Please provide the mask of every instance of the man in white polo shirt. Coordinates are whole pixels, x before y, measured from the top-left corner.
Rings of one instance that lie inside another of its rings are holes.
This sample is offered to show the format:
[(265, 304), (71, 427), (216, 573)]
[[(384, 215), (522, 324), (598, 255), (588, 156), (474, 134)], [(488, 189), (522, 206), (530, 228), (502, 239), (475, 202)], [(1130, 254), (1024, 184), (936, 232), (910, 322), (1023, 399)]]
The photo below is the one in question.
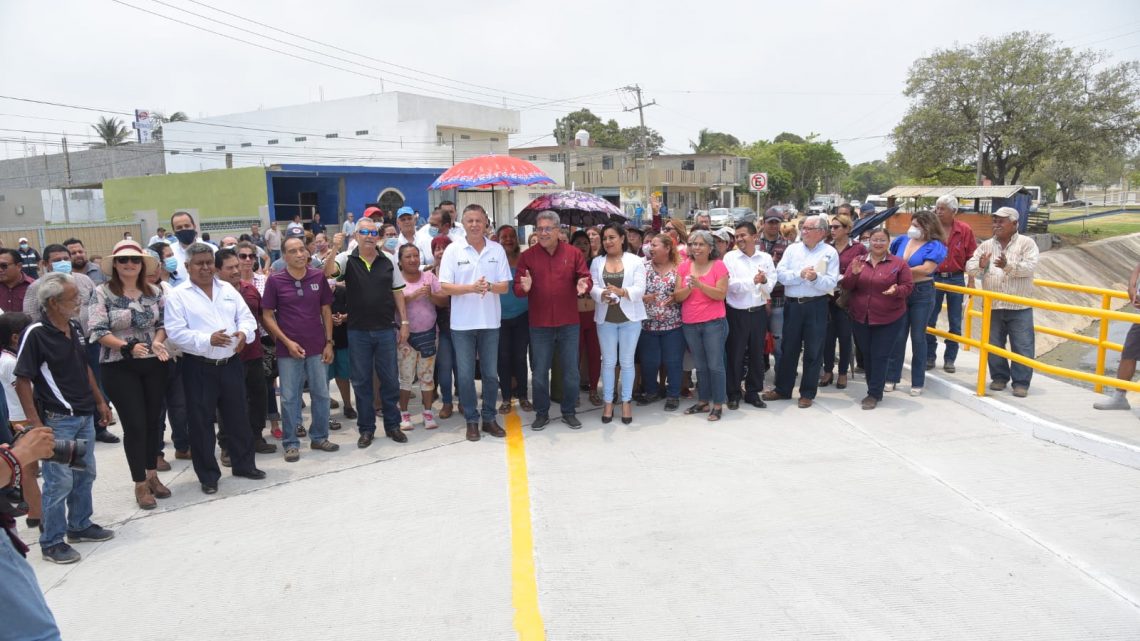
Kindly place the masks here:
[(505, 431), (495, 421), (496, 414), (498, 338), (501, 314), (499, 296), (506, 292), (512, 278), (506, 253), (498, 243), (488, 240), (485, 235), (489, 220), (484, 209), (473, 203), (465, 208), (462, 219), (465, 237), (449, 245), (442, 255), (439, 274), (443, 293), (451, 296), (451, 328), (458, 369), (460, 400), (464, 410), (467, 429), (466, 438), (472, 442), (480, 439), (480, 413), (475, 396), (474, 367), (477, 356), (481, 364), (482, 396), (482, 431), (496, 437), (505, 437)]

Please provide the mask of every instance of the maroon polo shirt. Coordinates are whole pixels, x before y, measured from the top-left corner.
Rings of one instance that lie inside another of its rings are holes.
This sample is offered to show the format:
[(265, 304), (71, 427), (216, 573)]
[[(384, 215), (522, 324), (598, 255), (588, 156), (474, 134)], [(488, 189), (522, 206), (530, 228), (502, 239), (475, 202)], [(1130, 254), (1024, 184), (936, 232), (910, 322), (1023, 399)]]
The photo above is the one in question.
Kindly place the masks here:
[(6, 285), (0, 282), (0, 307), (5, 313), (22, 312), (25, 295), (29, 286), (35, 280), (25, 274), (15, 287), (10, 288)]
[[(259, 334), (261, 330), (261, 297), (253, 283), (241, 282), (239, 292), (246, 303), (251, 313), (256, 318)], [(260, 340), (256, 339), (247, 343), (240, 355), (240, 360), (243, 362), (262, 359), (264, 351)]]
[(948, 250), (947, 256), (937, 268), (937, 272), (963, 272), (967, 262), (973, 255), (977, 246), (976, 238), (970, 226), (965, 222), (955, 219), (946, 245)]
[[(852, 319), (857, 322), (870, 325), (884, 325), (895, 321), (906, 312), (907, 298), (913, 289), (913, 283), (910, 268), (903, 259), (889, 254), (876, 265), (872, 265), (869, 253), (852, 261), (840, 282), (840, 286), (851, 291), (848, 301), (848, 311)], [(893, 285), (897, 285), (897, 293), (892, 296), (887, 296), (882, 293)], [(859, 262), (864, 263), (861, 273), (855, 276), (852, 267)]]
[[(579, 324), (579, 315), (577, 309), (577, 283), (580, 278), (586, 278), (588, 283), (592, 284), (589, 269), (581, 252), (570, 244), (560, 241), (552, 254), (538, 244), (522, 252), (516, 264), (514, 291), (516, 296), (528, 299), (529, 325), (533, 327), (554, 327)], [(520, 278), (527, 273), (532, 276), (532, 286), (528, 294), (523, 289)]]

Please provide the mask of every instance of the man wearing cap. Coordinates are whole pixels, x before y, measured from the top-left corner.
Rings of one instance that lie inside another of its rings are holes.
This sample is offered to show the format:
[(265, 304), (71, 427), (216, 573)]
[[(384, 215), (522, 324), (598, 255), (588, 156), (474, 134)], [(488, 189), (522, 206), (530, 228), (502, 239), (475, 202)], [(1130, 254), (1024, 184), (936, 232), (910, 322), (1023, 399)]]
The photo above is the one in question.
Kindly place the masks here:
[[(778, 266), (789, 243), (779, 232), (784, 219), (780, 209), (771, 206), (765, 213), (763, 226), (756, 238), (756, 244), (759, 250), (769, 255), (776, 266)], [(784, 311), (784, 285), (777, 283), (771, 293), (769, 306), (769, 330), (773, 335), (775, 344), (774, 357), (774, 367), (778, 367), (779, 361), (782, 354), (783, 319)]]
[(21, 259), (22, 269), (23, 273), (34, 279), (39, 277), (39, 264), (41, 260), (41, 256), (35, 249), (31, 247), (27, 238), (22, 237), (18, 239), (18, 251)]
[[(935, 212), (948, 235), (947, 245), (948, 251), (947, 256), (932, 275), (935, 283), (944, 283), (952, 285), (974, 287), (974, 277), (969, 277), (968, 285), (964, 275), (966, 264), (977, 248), (977, 242), (973, 231), (969, 225), (956, 218), (959, 205), (958, 200), (953, 195), (943, 195), (936, 201)], [(934, 305), (927, 327), (935, 327), (945, 299), (948, 313), (948, 331), (961, 337), (963, 313), (963, 294), (947, 292), (936, 288)], [(955, 373), (955, 361), (959, 346), (957, 341), (946, 339), (943, 369), (949, 373)], [(928, 371), (936, 366), (937, 337), (928, 333), (926, 337), (927, 343), (927, 358), (925, 366)]]
[(239, 428), (249, 424), (245, 395), (245, 372), (239, 356), (247, 343), (256, 339), (257, 324), (240, 293), (215, 275), (227, 261), (239, 261), (234, 250), (219, 250), (216, 260), (212, 246), (197, 241), (186, 248), (188, 281), (174, 288), (166, 299), (164, 324), (169, 341), (184, 352), (183, 383), (187, 402), (193, 466), (204, 494), (216, 494), (221, 473), (215, 455), (214, 418), (219, 412), (224, 425), (236, 427), (226, 432), (227, 452), (232, 465), (232, 475), (258, 480), (266, 475), (255, 466), (253, 440), (250, 430)]
[(164, 243), (168, 242), (166, 238), (166, 229), (160, 226), (156, 229), (156, 233), (148, 240), (147, 245), (148, 247), (155, 244), (160, 242)]
[(876, 209), (874, 205), (868, 202), (862, 204), (859, 209), (859, 218), (865, 218), (875, 213)]
[[(1019, 211), (1010, 207), (1002, 207), (992, 214), (993, 236), (979, 245), (966, 265), (966, 272), (972, 278), (981, 278), (982, 289), (1022, 297), (1032, 297), (1034, 272), (1039, 258), (1039, 251), (1035, 241), (1018, 233)], [(1035, 357), (1035, 337), (1032, 307), (1004, 301), (993, 301), (989, 334), (991, 344), (1005, 349), (1007, 338), (1011, 352), (1030, 358)], [(1011, 381), (1013, 396), (1026, 397), (1033, 373), (1033, 369), (990, 352), (988, 362), (991, 380), (990, 389), (1002, 392)]]
[(761, 396), (765, 401), (790, 399), (795, 383), (797, 367), (801, 350), (803, 350), (803, 367), (800, 389), (799, 408), (810, 408), (816, 395), (826, 334), (829, 296), (834, 291), (839, 279), (839, 257), (834, 247), (823, 241), (829, 231), (822, 216), (809, 216), (804, 220), (800, 241), (788, 246), (777, 268), (779, 282), (785, 284), (785, 310), (782, 342), (783, 354), (778, 360), (775, 387)]

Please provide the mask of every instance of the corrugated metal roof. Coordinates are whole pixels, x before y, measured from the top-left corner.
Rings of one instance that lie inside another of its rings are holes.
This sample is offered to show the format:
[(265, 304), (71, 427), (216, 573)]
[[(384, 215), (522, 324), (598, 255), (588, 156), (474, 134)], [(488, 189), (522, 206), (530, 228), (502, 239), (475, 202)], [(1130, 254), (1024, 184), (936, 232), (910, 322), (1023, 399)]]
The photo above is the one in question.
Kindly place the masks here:
[(882, 194), (883, 197), (908, 198), (935, 198), (948, 194), (960, 198), (1008, 198), (1019, 192), (1024, 191), (1024, 187), (1020, 185), (995, 185), (993, 186), (897, 186)]

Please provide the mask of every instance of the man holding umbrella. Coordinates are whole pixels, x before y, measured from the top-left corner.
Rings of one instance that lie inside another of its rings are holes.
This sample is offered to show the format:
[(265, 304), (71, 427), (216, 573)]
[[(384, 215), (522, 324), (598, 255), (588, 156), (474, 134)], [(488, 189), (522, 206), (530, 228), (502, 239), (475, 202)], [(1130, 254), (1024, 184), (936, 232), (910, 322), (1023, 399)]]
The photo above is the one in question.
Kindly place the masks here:
[(531, 344), (533, 352), (533, 395), (536, 414), (532, 430), (543, 430), (549, 421), (550, 393), (550, 369), (555, 348), (559, 349), (564, 393), (561, 400), (562, 421), (573, 429), (578, 429), (583, 424), (575, 417), (579, 374), (578, 367), (566, 365), (578, 363), (579, 321), (576, 298), (583, 295), (592, 287), (592, 280), (584, 258), (579, 250), (559, 238), (560, 217), (555, 211), (545, 210), (536, 215), (535, 226), (538, 243), (521, 254), (516, 265), (514, 288), (515, 296), (529, 298)]

